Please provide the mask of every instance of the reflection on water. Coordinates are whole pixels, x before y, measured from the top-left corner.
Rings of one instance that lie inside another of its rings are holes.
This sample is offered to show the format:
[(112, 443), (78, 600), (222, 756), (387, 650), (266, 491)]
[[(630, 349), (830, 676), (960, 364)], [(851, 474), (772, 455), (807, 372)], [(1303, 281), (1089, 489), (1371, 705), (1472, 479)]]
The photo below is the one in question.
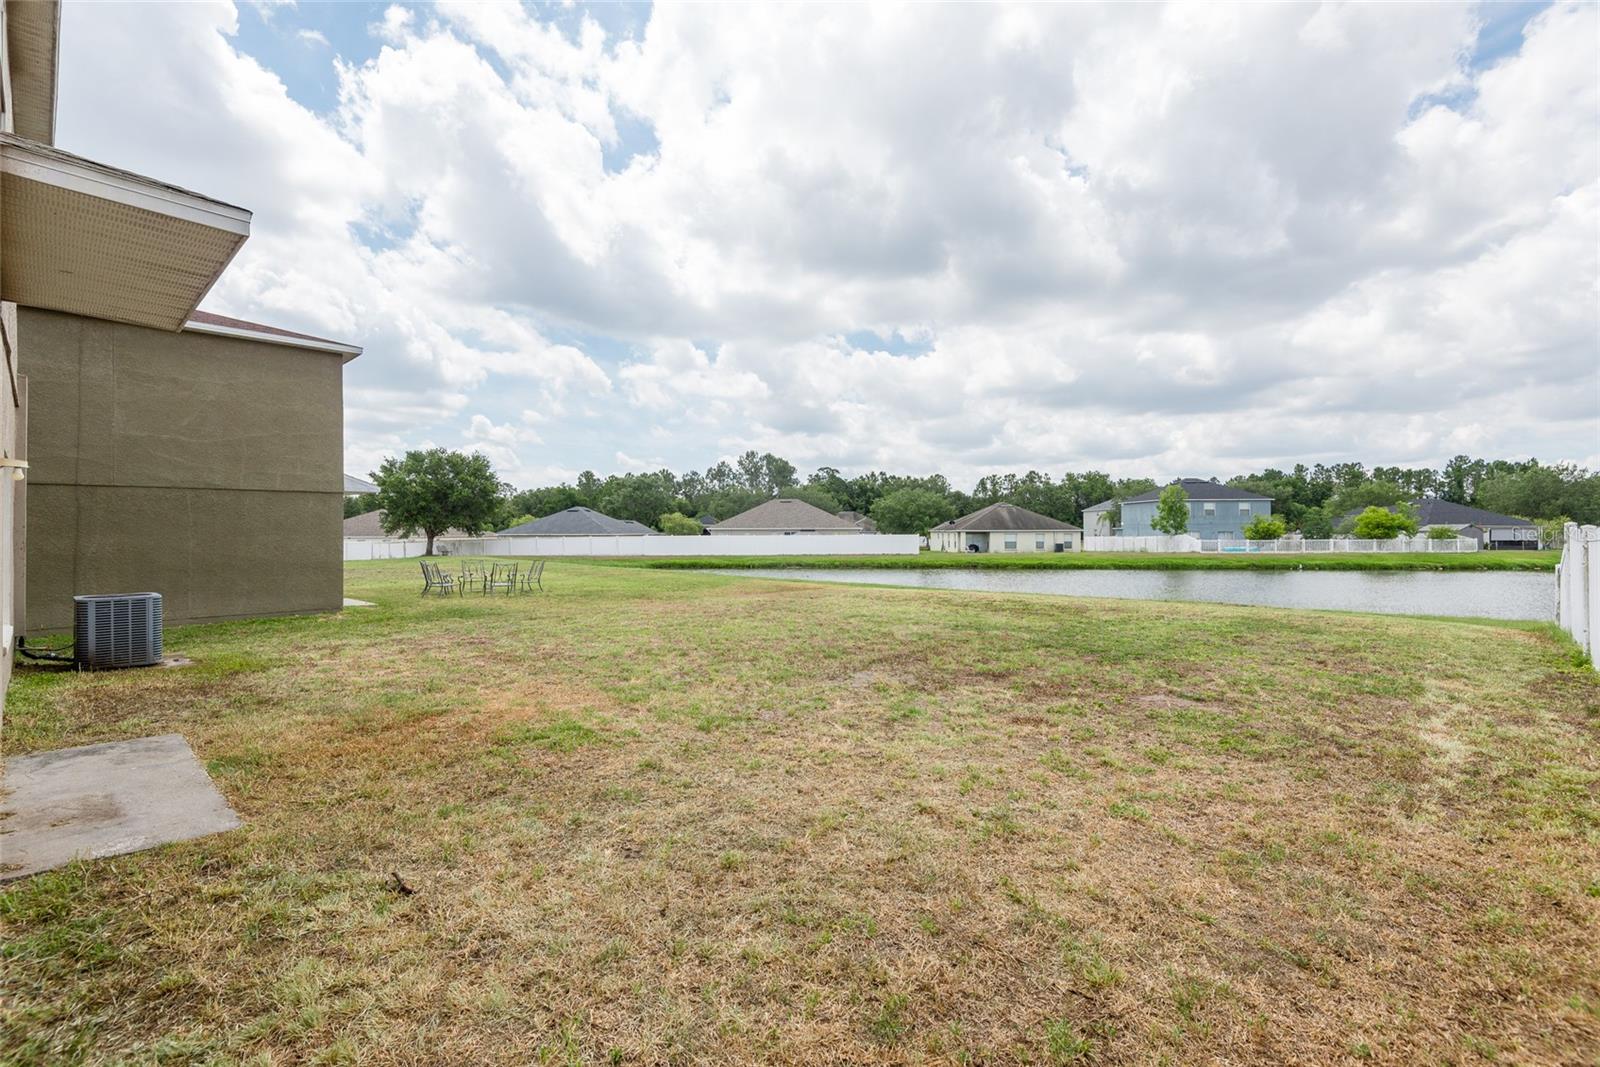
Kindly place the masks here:
[(1556, 585), (1553, 573), (1479, 572), (1051, 570), (1016, 571), (949, 569), (795, 569), (720, 570), (715, 573), (743, 576), (965, 590), (1153, 600), (1195, 601), (1292, 608), (1550, 621), (1555, 619)]

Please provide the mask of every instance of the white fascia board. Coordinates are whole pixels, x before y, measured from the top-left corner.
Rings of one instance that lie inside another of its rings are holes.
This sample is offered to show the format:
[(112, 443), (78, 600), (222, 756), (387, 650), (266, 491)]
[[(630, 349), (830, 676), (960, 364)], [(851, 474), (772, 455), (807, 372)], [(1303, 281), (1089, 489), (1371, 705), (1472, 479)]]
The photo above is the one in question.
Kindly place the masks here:
[(293, 337), (217, 324), (189, 321), (183, 326), (183, 332), (202, 333), (342, 355), (346, 363), (362, 354), (363, 347), (330, 341)]
[(0, 135), (0, 171), (6, 174), (237, 234), (244, 238), (250, 234), (251, 211), (126, 172), (103, 166), (60, 151), (39, 146), (13, 135)]

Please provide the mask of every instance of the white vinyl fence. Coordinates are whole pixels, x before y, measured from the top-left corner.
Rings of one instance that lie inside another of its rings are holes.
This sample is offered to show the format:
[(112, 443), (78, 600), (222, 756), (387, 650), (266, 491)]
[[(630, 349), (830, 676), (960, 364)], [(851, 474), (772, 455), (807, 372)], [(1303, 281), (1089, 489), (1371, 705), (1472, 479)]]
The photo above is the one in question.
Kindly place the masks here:
[(1099, 537), (1086, 535), (1083, 539), (1085, 551), (1174, 553), (1181, 552), (1290, 554), (1312, 553), (1475, 552), (1480, 548), (1478, 542), (1471, 538), (1432, 539), (1423, 535), (1382, 540), (1346, 538), (1317, 539), (1287, 538), (1275, 540), (1203, 539), (1187, 534), (1172, 536)]
[(1091, 536), (1086, 534), (1082, 539), (1084, 551), (1164, 553), (1196, 552), (1201, 551), (1201, 539), (1186, 534), (1171, 536)]
[(1570, 523), (1565, 526), (1564, 546), (1557, 572), (1558, 598), (1558, 623), (1590, 657), (1592, 663), (1599, 659), (1600, 642), (1597, 638), (1597, 614), (1600, 610), (1600, 526), (1583, 526)]
[[(616, 557), (820, 556), (879, 555), (917, 555), (920, 541), (916, 535), (873, 535), (869, 534), (795, 535), (689, 536), (612, 536), (441, 538), (435, 541), (436, 552), (454, 556)], [(400, 540), (351, 538), (344, 541), (344, 561), (357, 561), (406, 558), (424, 555), (427, 541), (420, 539)]]

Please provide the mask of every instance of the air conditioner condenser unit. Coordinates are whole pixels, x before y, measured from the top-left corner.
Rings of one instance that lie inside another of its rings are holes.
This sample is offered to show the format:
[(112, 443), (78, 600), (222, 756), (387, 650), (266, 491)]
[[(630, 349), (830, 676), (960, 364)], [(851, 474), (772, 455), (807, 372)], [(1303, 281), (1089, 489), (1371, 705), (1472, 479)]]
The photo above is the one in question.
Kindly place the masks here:
[(155, 665), (163, 659), (163, 599), (160, 593), (145, 592), (132, 594), (75, 596), (74, 661), (81, 668), (104, 669)]

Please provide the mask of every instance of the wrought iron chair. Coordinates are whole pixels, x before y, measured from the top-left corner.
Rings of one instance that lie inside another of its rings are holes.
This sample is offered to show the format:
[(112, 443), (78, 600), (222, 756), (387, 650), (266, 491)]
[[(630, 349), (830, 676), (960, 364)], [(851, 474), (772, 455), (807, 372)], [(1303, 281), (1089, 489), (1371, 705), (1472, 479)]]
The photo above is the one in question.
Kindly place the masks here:
[(435, 592), (441, 595), (449, 594), (456, 591), (457, 587), (455, 576), (444, 572), (437, 564), (424, 560), (419, 561), (424, 581), (424, 586), (420, 595), (425, 596), (431, 592)]
[(480, 563), (463, 561), (461, 565), (461, 572), (459, 580), (462, 595), (469, 586), (481, 587), (488, 577), (485, 567)]
[(522, 575), (520, 589), (524, 592), (531, 592), (537, 587), (539, 591), (543, 592), (542, 579), (542, 572), (546, 563), (542, 559), (531, 562), (528, 568)]
[(518, 564), (514, 563), (501, 564), (497, 563), (492, 565), (484, 584), (484, 590), (486, 594), (498, 589), (504, 588), (508, 596), (515, 590), (518, 584)]

